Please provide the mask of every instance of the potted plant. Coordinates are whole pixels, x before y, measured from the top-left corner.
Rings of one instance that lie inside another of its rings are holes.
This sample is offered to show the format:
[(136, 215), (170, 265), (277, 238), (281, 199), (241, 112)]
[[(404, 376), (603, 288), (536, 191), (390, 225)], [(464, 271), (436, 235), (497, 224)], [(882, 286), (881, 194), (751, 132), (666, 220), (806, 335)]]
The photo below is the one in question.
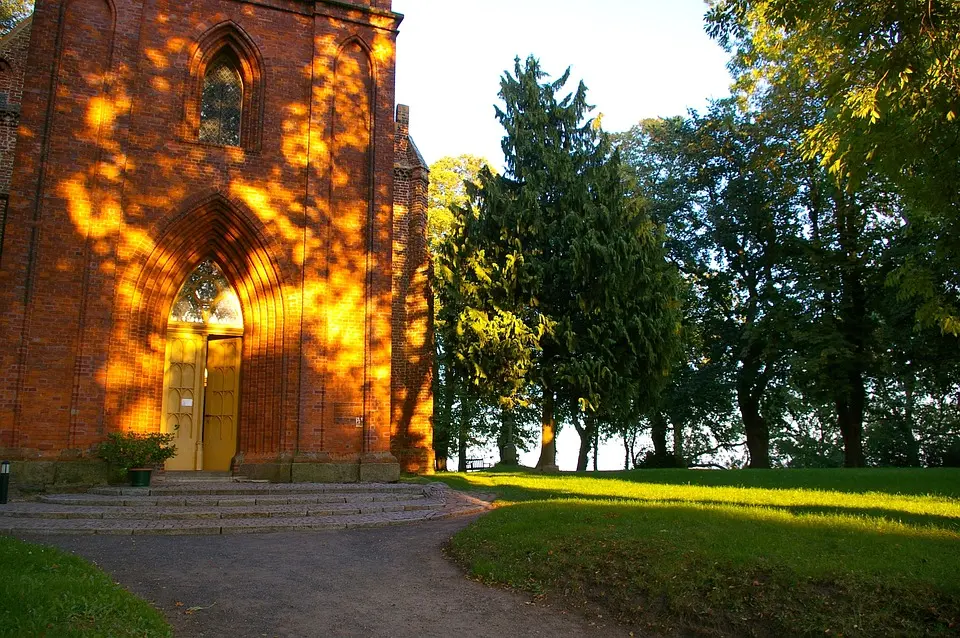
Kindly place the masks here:
[(176, 448), (173, 444), (174, 434), (151, 433), (119, 432), (108, 435), (108, 439), (99, 445), (98, 452), (100, 457), (114, 467), (127, 472), (131, 487), (149, 487), (152, 469), (158, 466), (176, 454)]

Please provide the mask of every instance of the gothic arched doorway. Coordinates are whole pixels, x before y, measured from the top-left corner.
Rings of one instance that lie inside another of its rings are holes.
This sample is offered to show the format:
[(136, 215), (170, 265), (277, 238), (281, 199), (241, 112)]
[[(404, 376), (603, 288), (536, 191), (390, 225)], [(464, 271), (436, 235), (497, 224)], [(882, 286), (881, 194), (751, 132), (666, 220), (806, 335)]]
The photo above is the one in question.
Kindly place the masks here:
[(237, 449), (240, 363), (242, 350), (243, 320), (238, 296), (215, 261), (209, 259), (199, 264), (186, 278), (174, 302), (168, 319), (162, 415), (164, 432), (174, 434), (178, 454), (166, 463), (167, 470), (229, 470)]

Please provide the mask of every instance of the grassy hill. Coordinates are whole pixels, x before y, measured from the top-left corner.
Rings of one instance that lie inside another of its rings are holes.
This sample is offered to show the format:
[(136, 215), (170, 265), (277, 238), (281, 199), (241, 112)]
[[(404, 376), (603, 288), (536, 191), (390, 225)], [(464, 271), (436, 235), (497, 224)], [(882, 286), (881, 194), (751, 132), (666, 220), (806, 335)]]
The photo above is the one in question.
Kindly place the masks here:
[(718, 636), (763, 635), (871, 636), (950, 635), (960, 634), (960, 470), (894, 470), (890, 469), (742, 471), (647, 470), (597, 474), (544, 476), (523, 471), (440, 475), (436, 477), (459, 489), (496, 492), (500, 507), (472, 524), (451, 541), (450, 554), (478, 579), (527, 591), (549, 604), (615, 618), (637, 632)]

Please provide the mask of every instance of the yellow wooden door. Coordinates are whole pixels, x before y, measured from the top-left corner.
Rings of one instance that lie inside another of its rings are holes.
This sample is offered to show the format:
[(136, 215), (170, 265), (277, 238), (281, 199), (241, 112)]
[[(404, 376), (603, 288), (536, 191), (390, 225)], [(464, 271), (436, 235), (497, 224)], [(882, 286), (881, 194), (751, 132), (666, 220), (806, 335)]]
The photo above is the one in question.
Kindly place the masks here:
[(242, 340), (238, 338), (227, 338), (219, 339), (211, 338), (207, 345), (206, 372), (207, 376), (204, 405), (203, 448), (203, 470), (223, 471), (231, 469), (230, 465), (237, 449), (237, 425), (239, 376)]
[(200, 470), (197, 448), (201, 438), (201, 409), (205, 336), (187, 333), (182, 334), (172, 333), (167, 336), (164, 393), (162, 411), (163, 419), (162, 428), (164, 432), (174, 434), (177, 454), (166, 462), (166, 470)]

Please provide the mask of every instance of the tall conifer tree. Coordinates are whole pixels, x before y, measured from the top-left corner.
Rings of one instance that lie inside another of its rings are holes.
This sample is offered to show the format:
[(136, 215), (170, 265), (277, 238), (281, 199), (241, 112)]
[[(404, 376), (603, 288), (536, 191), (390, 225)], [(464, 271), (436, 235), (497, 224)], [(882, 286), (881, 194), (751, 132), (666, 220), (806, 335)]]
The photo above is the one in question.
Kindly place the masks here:
[[(546, 471), (556, 470), (555, 405), (572, 406), (591, 415), (588, 423), (610, 422), (642, 412), (662, 386), (678, 343), (679, 308), (676, 299), (676, 273), (666, 263), (659, 231), (640, 210), (630, 206), (624, 190), (619, 158), (594, 120), (587, 119), (586, 87), (581, 82), (573, 93), (558, 97), (569, 78), (569, 70), (556, 81), (540, 83), (546, 76), (532, 56), (502, 77), (500, 96), (505, 104), (495, 112), (506, 131), (502, 144), (507, 170), (501, 177), (483, 170), (469, 210), (461, 211), (455, 229), (438, 260), (446, 335), (456, 360), (478, 389), (498, 395), (507, 405), (531, 387), (539, 389), (543, 446), (537, 468)], [(580, 436), (593, 441), (594, 430), (585, 429)]]

